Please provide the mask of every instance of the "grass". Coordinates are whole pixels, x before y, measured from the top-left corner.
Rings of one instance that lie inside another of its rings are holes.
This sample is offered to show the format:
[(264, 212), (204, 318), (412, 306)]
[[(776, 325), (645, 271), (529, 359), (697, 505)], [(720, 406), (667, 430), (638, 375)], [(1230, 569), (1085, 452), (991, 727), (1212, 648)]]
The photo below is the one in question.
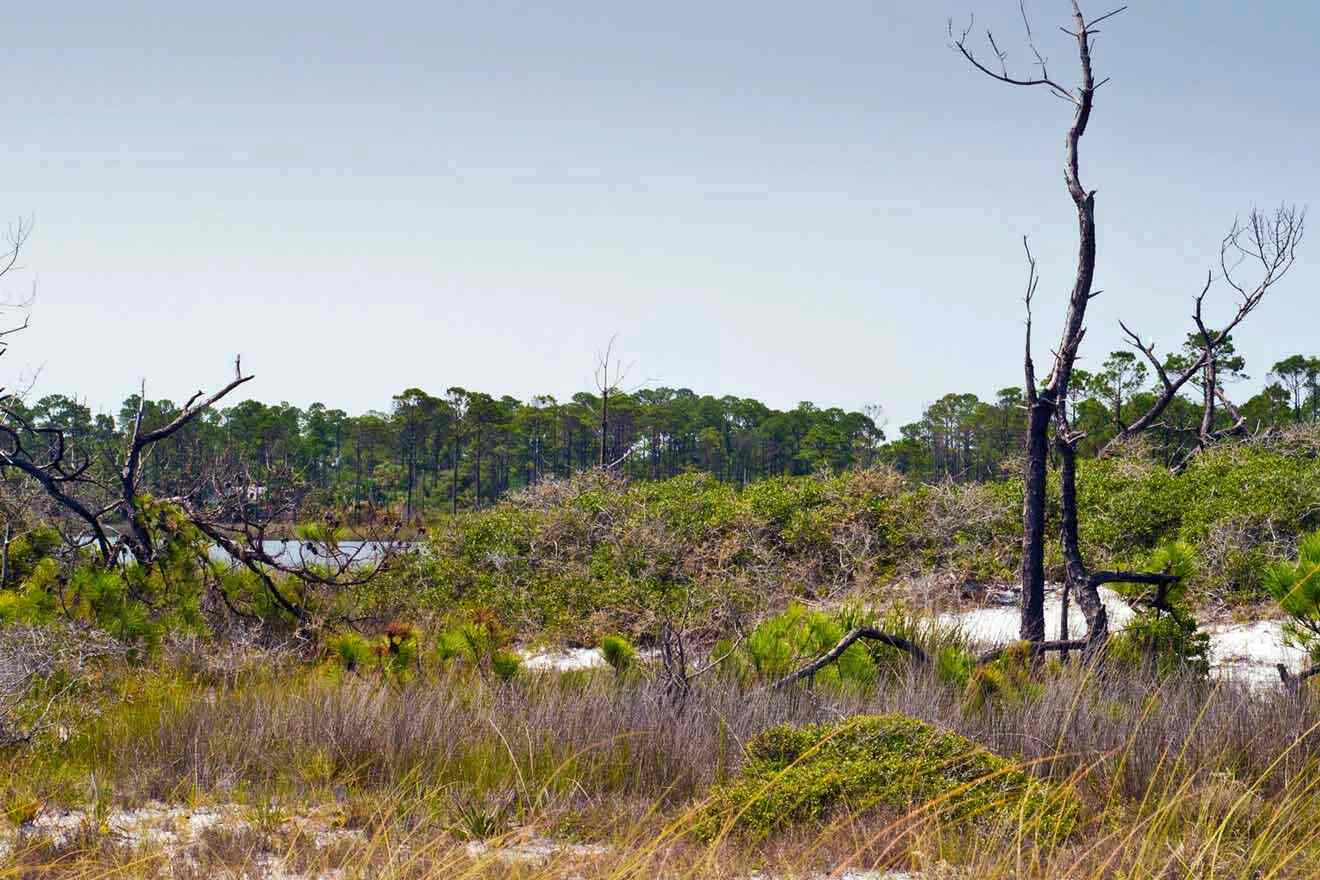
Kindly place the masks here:
[[(78, 697), (77, 712), (99, 712), (64, 741), (52, 736), (2, 757), (0, 791), (18, 816), (32, 803), (104, 814), (154, 801), (188, 805), (239, 804), (242, 827), (208, 829), (188, 852), (129, 848), (95, 821), (61, 845), (35, 843), (0, 864), (0, 877), (102, 877), (213, 876), (222, 871), (268, 871), (272, 852), (289, 869), (315, 874), (339, 866), (351, 875), (472, 878), (733, 878), (763, 872), (796, 874), (853, 866), (922, 869), (929, 877), (1039, 878), (1300, 878), (1320, 875), (1320, 707), (1278, 691), (1183, 676), (1100, 675), (1072, 668), (1039, 671), (1033, 695), (974, 707), (963, 691), (928, 672), (904, 670), (883, 675), (870, 687), (769, 692), (712, 675), (701, 680), (679, 712), (649, 676), (594, 673), (520, 675), (508, 683), (460, 669), (429, 670), (403, 685), (351, 674), (338, 680), (294, 663), (256, 664), (220, 677), (170, 661), (153, 670), (106, 666)], [(996, 772), (1026, 772), (1077, 799), (1077, 831), (1064, 837), (1037, 834), (1039, 817), (1010, 808), (982, 812), (972, 826), (943, 820), (938, 802), (832, 805), (813, 822), (790, 824), (766, 835), (696, 834), (717, 792), (745, 777), (747, 745), (775, 725), (833, 724), (847, 717), (894, 713), (928, 722), (1004, 757)], [(552, 852), (541, 865), (507, 865), (496, 848), (479, 855), (467, 848), (474, 839), (525, 841), (536, 837), (603, 844), (604, 855)], [(354, 831), (332, 846), (316, 846), (304, 820), (313, 814), (325, 829)]]

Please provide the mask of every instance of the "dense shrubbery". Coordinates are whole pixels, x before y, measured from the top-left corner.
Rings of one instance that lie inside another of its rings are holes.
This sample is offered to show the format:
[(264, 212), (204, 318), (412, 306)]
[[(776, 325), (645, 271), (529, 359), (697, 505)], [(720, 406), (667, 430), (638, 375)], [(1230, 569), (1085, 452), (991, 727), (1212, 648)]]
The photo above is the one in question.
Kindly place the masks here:
[[(729, 633), (734, 619), (761, 620), (798, 602), (835, 604), (843, 598), (877, 599), (895, 579), (934, 573), (947, 583), (1016, 581), (1022, 492), (1017, 482), (921, 485), (883, 467), (834, 475), (767, 479), (739, 490), (703, 474), (632, 484), (600, 471), (541, 483), (487, 510), (446, 520), (432, 531), (423, 551), (400, 559), (369, 586), (297, 593), (310, 619), (421, 620), (441, 631), (481, 615), (501, 622), (524, 640), (543, 634), (588, 645), (611, 633), (644, 640), (662, 619), (682, 619), (713, 638)], [(1214, 600), (1263, 599), (1270, 565), (1295, 553), (1299, 534), (1320, 524), (1320, 436), (1300, 434), (1209, 450), (1178, 475), (1140, 455), (1080, 462), (1079, 495), (1083, 549), (1093, 567), (1158, 568), (1161, 548), (1184, 545), (1193, 560), (1178, 603), (1187, 611)], [(154, 513), (162, 553), (151, 567), (123, 565), (106, 570), (72, 554), (51, 530), (32, 530), (11, 543), (5, 586), (0, 591), (0, 623), (71, 617), (94, 624), (128, 642), (151, 648), (170, 630), (202, 631), (226, 601), (269, 623), (283, 616), (254, 574), (210, 561), (204, 541), (163, 504)], [(1196, 662), (1199, 647), (1173, 630), (1189, 631), (1183, 620), (1144, 619), (1146, 647), (1181, 640), (1174, 653)], [(814, 653), (842, 623), (823, 629), (804, 617), (791, 634), (792, 654)], [(1061, 576), (1061, 559), (1051, 553), (1052, 576)], [(766, 653), (754, 663), (784, 665)]]
[[(631, 485), (597, 473), (542, 484), (490, 509), (447, 522), (432, 532), (431, 553), (414, 577), (426, 584), (426, 599), (435, 607), (485, 608), (529, 631), (555, 630), (590, 643), (605, 631), (645, 632), (657, 617), (684, 609), (690, 617), (709, 620), (731, 607), (754, 614), (781, 610), (797, 599), (809, 601), (881, 587), (895, 578), (937, 571), (962, 581), (1014, 581), (1019, 562), (1021, 486), (1015, 481), (917, 486), (891, 470), (876, 468), (837, 475), (770, 479), (737, 490), (702, 474)], [(1188, 546), (1198, 562), (1187, 585), (1186, 604), (1264, 598), (1263, 576), (1270, 563), (1292, 553), (1299, 534), (1320, 522), (1320, 440), (1300, 434), (1209, 450), (1178, 474), (1138, 454), (1080, 462), (1079, 501), (1084, 552), (1095, 567), (1148, 568), (1152, 554), (1175, 541)], [(1053, 553), (1054, 576), (1061, 576), (1061, 559)]]
[(9, 588), (0, 590), (0, 625), (19, 623), (44, 624), (60, 618), (94, 626), (141, 653), (154, 651), (168, 632), (197, 633), (205, 629), (202, 611), (203, 596), (207, 582), (231, 596), (256, 599), (255, 611), (259, 614), (268, 610), (254, 578), (248, 573), (213, 564), (204, 538), (168, 505), (151, 505), (149, 528), (158, 538), (159, 556), (151, 566), (128, 562), (107, 568), (81, 552), (67, 548), (54, 530), (39, 528), (13, 542), (10, 548)]
[(480, 514), (461, 517), (436, 529), (417, 577), (428, 585), (423, 598), (434, 606), (486, 608), (528, 630), (557, 629), (588, 642), (611, 630), (645, 632), (658, 616), (685, 610), (690, 616), (709, 618), (731, 604), (747, 612), (784, 608), (792, 599), (813, 599), (933, 568), (958, 571), (970, 579), (1011, 578), (1018, 492), (1009, 484), (913, 487), (892, 471), (875, 469), (828, 477), (780, 478), (753, 484), (740, 492), (709, 477), (694, 474), (663, 482), (628, 485), (598, 473), (538, 486)]
[(1200, 563), (1195, 577), (1193, 602), (1213, 598), (1230, 601), (1264, 597), (1264, 575), (1270, 563), (1291, 554), (1300, 535), (1320, 523), (1320, 432), (1299, 432), (1245, 444), (1226, 444), (1197, 455), (1183, 472), (1175, 475), (1161, 465), (1134, 457), (1079, 462), (1079, 509), (1083, 540), (1096, 563), (1133, 566), (1162, 544), (1179, 540), (1193, 548)]

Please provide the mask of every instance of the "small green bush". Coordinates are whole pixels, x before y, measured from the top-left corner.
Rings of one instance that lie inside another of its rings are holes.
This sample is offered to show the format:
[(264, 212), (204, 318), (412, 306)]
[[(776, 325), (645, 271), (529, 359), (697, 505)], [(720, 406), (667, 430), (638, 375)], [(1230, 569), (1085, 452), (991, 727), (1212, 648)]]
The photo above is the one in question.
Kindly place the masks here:
[(515, 678), (521, 669), (522, 661), (520, 656), (515, 652), (508, 650), (499, 650), (492, 654), (490, 663), (492, 672), (500, 681), (507, 682)]
[(332, 659), (345, 671), (354, 672), (362, 670), (371, 665), (373, 658), (372, 644), (364, 637), (356, 633), (344, 633), (332, 637), (326, 645)]
[(614, 634), (602, 639), (600, 647), (603, 658), (617, 674), (623, 674), (632, 668), (636, 661), (636, 651), (632, 644), (622, 635)]
[(1209, 636), (1198, 628), (1195, 618), (1185, 611), (1175, 615), (1151, 610), (1143, 610), (1132, 618), (1122, 632), (1115, 635), (1106, 648), (1106, 658), (1130, 667), (1146, 667), (1162, 677), (1188, 670), (1204, 677), (1209, 671)]
[[(716, 656), (726, 656), (725, 667), (742, 678), (769, 681), (783, 677), (795, 671), (807, 662), (834, 647), (846, 632), (837, 617), (818, 611), (811, 611), (798, 604), (793, 604), (787, 610), (764, 621), (754, 629), (737, 651), (730, 651), (727, 645), (716, 645)], [(853, 642), (836, 661), (818, 672), (813, 681), (820, 683), (865, 685), (873, 682), (876, 676), (876, 664), (864, 644)]]
[(1290, 618), (1285, 627), (1285, 633), (1291, 643), (1308, 651), (1314, 656), (1320, 653), (1320, 530), (1302, 538), (1299, 543), (1296, 560), (1276, 563), (1267, 568), (1264, 577), (1264, 584), (1267, 591)]
[(1034, 831), (1054, 835), (1070, 833), (1076, 823), (1077, 803), (1071, 792), (1039, 782), (1007, 760), (955, 734), (908, 716), (892, 714), (880, 716), (858, 716), (838, 723), (795, 727), (784, 725), (768, 729), (748, 744), (746, 761), (738, 780), (714, 790), (700, 831), (709, 838), (731, 829), (760, 836), (793, 824), (821, 824), (837, 810), (859, 812), (882, 807), (904, 812), (923, 807), (945, 820), (971, 820), (996, 816), (1021, 817)]
[(1020, 641), (1008, 646), (999, 658), (990, 663), (971, 664), (966, 681), (965, 701), (969, 709), (979, 711), (994, 703), (1019, 703), (1036, 699), (1043, 691), (1042, 686), (1031, 680), (1032, 646), (1030, 642)]
[(442, 632), (437, 642), (435, 657), (443, 665), (457, 665), (482, 675), (490, 674), (503, 681), (509, 681), (517, 675), (521, 668), (521, 657), (511, 649), (512, 633), (487, 612), (475, 616), (473, 620)]
[(1188, 606), (1190, 586), (1197, 577), (1198, 568), (1195, 550), (1184, 542), (1170, 542), (1155, 548), (1144, 561), (1143, 570), (1177, 576), (1179, 580), (1163, 588), (1164, 607), (1151, 607), (1149, 603), (1157, 588), (1144, 585), (1119, 584), (1119, 592), (1132, 604), (1140, 609), (1126, 627), (1111, 640), (1108, 651), (1111, 658), (1130, 666), (1146, 666), (1161, 676), (1188, 670), (1200, 675), (1209, 674), (1209, 636), (1200, 629)]

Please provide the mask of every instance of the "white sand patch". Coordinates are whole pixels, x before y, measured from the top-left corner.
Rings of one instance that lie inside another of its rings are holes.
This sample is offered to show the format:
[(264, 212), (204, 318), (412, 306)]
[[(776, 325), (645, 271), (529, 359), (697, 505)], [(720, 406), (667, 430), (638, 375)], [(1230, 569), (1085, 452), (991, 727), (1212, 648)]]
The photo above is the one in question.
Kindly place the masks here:
[(323, 872), (308, 874), (290, 871), (279, 857), (271, 855), (263, 855), (256, 860), (255, 872), (245, 875), (256, 880), (341, 880), (345, 875), (344, 870), (336, 868)]
[[(939, 615), (941, 623), (959, 626), (972, 642), (988, 645), (1000, 645), (1018, 640), (1020, 617), (1018, 604), (1019, 590), (992, 590), (984, 607)], [(1061, 585), (1049, 584), (1046, 590), (1045, 602), (1046, 640), (1055, 640), (1063, 637), (1060, 632), (1060, 616), (1062, 605)], [(1122, 628), (1133, 616), (1133, 612), (1123, 599), (1111, 590), (1101, 587), (1099, 593), (1107, 612), (1111, 631)], [(1082, 638), (1086, 630), (1085, 619), (1074, 597), (1070, 597), (1069, 612), (1069, 638)]]
[[(132, 810), (115, 810), (99, 818), (91, 811), (77, 810), (43, 812), (10, 834), (0, 833), (0, 861), (18, 848), (39, 841), (48, 841), (57, 846), (67, 844), (83, 831), (102, 835), (127, 850), (167, 849), (186, 862), (195, 862), (192, 848), (209, 828), (238, 833), (250, 829), (249, 808), (236, 804), (197, 807), (151, 803)], [(323, 811), (313, 810), (309, 815), (293, 815), (284, 823), (285, 827), (308, 836), (317, 849), (362, 842), (366, 839), (363, 830), (332, 827)], [(264, 853), (257, 861), (258, 876), (288, 880), (336, 880), (342, 871), (310, 877), (287, 871), (277, 856)]]
[[(561, 672), (610, 668), (599, 648), (569, 648), (560, 651), (540, 650), (522, 650), (518, 652), (525, 669), (536, 671), (550, 671)], [(651, 662), (658, 656), (658, 652), (653, 650), (636, 652), (636, 660), (642, 662)]]
[(524, 668), (531, 670), (550, 671), (573, 671), (608, 667), (607, 662), (599, 649), (589, 648), (572, 648), (560, 651), (520, 651)]
[[(1276, 664), (1282, 663), (1294, 671), (1309, 664), (1306, 652), (1286, 644), (1281, 620), (1259, 620), (1247, 623), (1210, 624), (1203, 628), (1210, 638), (1210, 658), (1212, 674), (1220, 677), (1263, 683), (1279, 681)], [(1018, 590), (999, 590), (991, 592), (984, 607), (939, 615), (941, 623), (959, 627), (974, 644), (1001, 645), (1017, 640), (1019, 624)], [(1108, 614), (1110, 632), (1121, 630), (1135, 616), (1132, 609), (1115, 591), (1102, 587), (1099, 592)], [(1045, 600), (1046, 640), (1060, 639), (1060, 616), (1062, 597), (1060, 584), (1048, 584)], [(1070, 600), (1069, 638), (1083, 638), (1086, 630), (1084, 617), (1074, 597)]]
[(1286, 643), (1282, 620), (1260, 620), (1249, 623), (1208, 625), (1205, 629), (1211, 640), (1210, 656), (1213, 670), (1220, 676), (1257, 682), (1280, 682), (1276, 665), (1281, 663), (1291, 671), (1295, 672), (1310, 664), (1306, 652)]
[(478, 862), (492, 859), (508, 864), (536, 865), (544, 863), (556, 856), (564, 856), (572, 858), (598, 858), (607, 854), (610, 850), (603, 845), (570, 844), (543, 837), (534, 836), (521, 842), (506, 844), (491, 843), (476, 841), (469, 843), (466, 848), (467, 855)]

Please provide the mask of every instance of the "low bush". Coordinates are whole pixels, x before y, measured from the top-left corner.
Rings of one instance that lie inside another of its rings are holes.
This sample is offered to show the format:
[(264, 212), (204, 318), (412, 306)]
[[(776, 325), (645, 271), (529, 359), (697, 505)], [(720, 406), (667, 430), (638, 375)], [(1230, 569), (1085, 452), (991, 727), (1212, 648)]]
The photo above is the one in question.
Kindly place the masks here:
[(1285, 631), (1292, 643), (1306, 650), (1314, 657), (1320, 654), (1320, 530), (1300, 540), (1296, 560), (1276, 562), (1266, 570), (1264, 582), (1266, 589), (1289, 618)]
[(704, 828), (707, 836), (734, 829), (761, 835), (797, 823), (820, 823), (840, 809), (857, 815), (881, 806), (902, 814), (923, 806), (944, 822), (1000, 816), (1030, 816), (1037, 829), (1052, 835), (1070, 833), (1076, 820), (1077, 801), (1066, 789), (1044, 785), (1015, 765), (960, 736), (908, 716), (893, 714), (878, 716), (858, 716), (837, 723), (774, 727), (757, 736), (747, 747), (747, 757), (739, 779), (713, 793), (709, 819)]
[(1209, 673), (1209, 635), (1200, 630), (1196, 619), (1190, 608), (1190, 585), (1196, 581), (1198, 566), (1194, 550), (1183, 542), (1171, 542), (1157, 547), (1144, 562), (1141, 570), (1174, 576), (1179, 579), (1162, 587), (1128, 584), (1118, 584), (1118, 590), (1138, 611), (1121, 632), (1114, 636), (1109, 647), (1109, 655), (1114, 661), (1130, 666), (1143, 665), (1162, 676), (1185, 670), (1201, 677)]

